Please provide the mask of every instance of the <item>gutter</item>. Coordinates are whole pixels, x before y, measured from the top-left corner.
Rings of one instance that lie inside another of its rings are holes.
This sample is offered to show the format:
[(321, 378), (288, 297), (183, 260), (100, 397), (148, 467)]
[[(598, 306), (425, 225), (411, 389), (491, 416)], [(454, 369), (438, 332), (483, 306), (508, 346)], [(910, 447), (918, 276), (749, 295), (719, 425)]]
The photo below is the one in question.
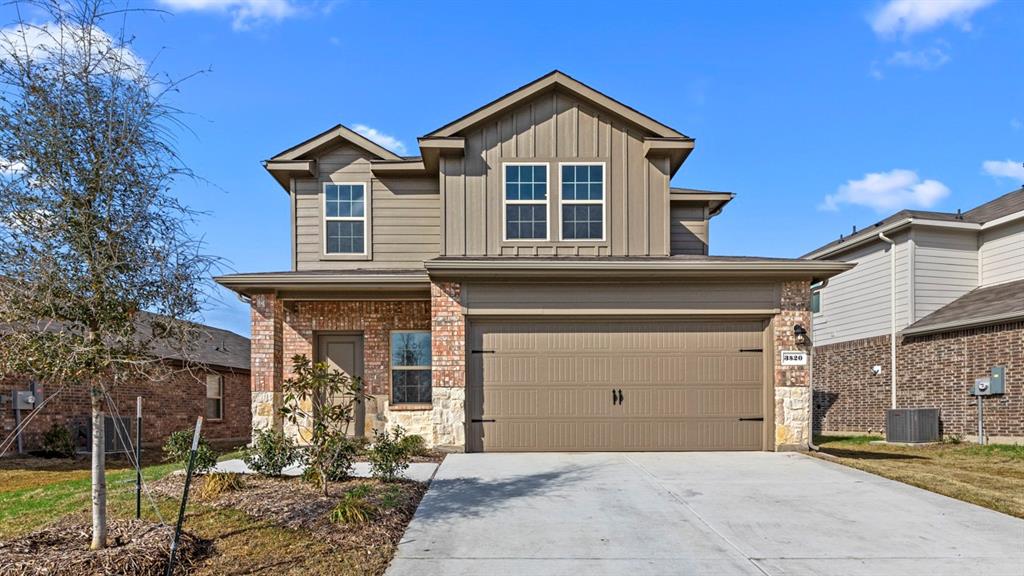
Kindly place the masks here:
[(500, 272), (510, 276), (535, 274), (550, 275), (578, 275), (592, 277), (597, 274), (648, 273), (655, 275), (720, 275), (724, 273), (732, 273), (736, 275), (797, 275), (812, 276), (819, 279), (833, 276), (853, 268), (855, 264), (832, 261), (799, 261), (769, 262), (660, 260), (634, 261), (586, 261), (562, 259), (538, 260), (526, 258), (522, 259), (458, 260), (431, 260), (424, 263), (431, 275), (482, 275), (493, 277), (494, 273)]
[(925, 219), (914, 217), (908, 217), (872, 230), (866, 230), (859, 234), (834, 245), (819, 249), (801, 256), (804, 259), (815, 260), (836, 254), (877, 239), (879, 233), (891, 233), (910, 225), (965, 230), (982, 230), (987, 226), (977, 223)]
[(967, 320), (956, 320), (918, 328), (907, 328), (900, 333), (901, 337), (918, 336), (946, 332), (959, 329), (963, 329), (1015, 321), (1020, 320), (1024, 320), (1024, 309), (1010, 312), (979, 317)]
[(889, 244), (890, 256), (890, 355), (891, 365), (890, 369), (891, 385), (891, 408), (895, 410), (897, 401), (897, 394), (896, 390), (897, 380), (897, 373), (896, 343), (897, 331), (896, 326), (897, 322), (896, 317), (896, 243), (881, 232), (877, 234), (878, 239)]

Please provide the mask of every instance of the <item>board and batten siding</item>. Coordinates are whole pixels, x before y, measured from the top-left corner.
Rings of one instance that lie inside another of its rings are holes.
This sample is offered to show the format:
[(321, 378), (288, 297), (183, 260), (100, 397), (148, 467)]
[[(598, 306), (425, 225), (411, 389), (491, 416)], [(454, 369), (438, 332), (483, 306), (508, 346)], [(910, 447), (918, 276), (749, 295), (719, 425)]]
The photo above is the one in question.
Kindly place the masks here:
[[(441, 233), (440, 200), (437, 179), (432, 177), (414, 178), (378, 178), (371, 173), (368, 154), (353, 146), (346, 145), (326, 152), (318, 157), (319, 178), (295, 179), (296, 204), (295, 211), (295, 270), (336, 270), (358, 268), (393, 269), (417, 269), (423, 267), (423, 261), (438, 256)], [(368, 256), (364, 258), (341, 258), (323, 254), (323, 185), (327, 182), (361, 182), (368, 186), (369, 195), (367, 228), (369, 235)]]
[[(890, 330), (890, 255), (887, 249), (889, 245), (880, 241), (875, 241), (865, 246), (838, 255), (833, 259), (856, 263), (856, 267), (833, 278), (821, 292), (821, 311), (813, 315), (813, 331), (816, 346), (889, 334)], [(909, 280), (909, 233), (903, 232), (892, 237), (896, 241), (897, 315), (897, 331), (909, 325), (909, 307), (912, 284)]]
[[(442, 158), (439, 177), (443, 207), (443, 234), (441, 253), (447, 256), (573, 256), (644, 255), (663, 256), (669, 254), (669, 167), (667, 158), (648, 159), (644, 154), (643, 130), (564, 93), (552, 91), (540, 95), (509, 112), (465, 132), (465, 156)], [(560, 241), (559, 162), (606, 162), (605, 237), (603, 241)], [(549, 238), (545, 241), (503, 241), (503, 162), (533, 162), (549, 163)]]
[(707, 255), (709, 243), (708, 233), (709, 229), (709, 224), (706, 214), (706, 205), (701, 203), (680, 201), (673, 201), (670, 207), (670, 255), (677, 255)]
[(981, 285), (989, 285), (1024, 279), (1024, 220), (1019, 220), (983, 232), (980, 239), (980, 265)]
[(914, 292), (913, 315), (911, 322), (921, 319), (974, 289), (978, 286), (978, 264), (977, 233), (972, 230), (968, 231), (920, 228), (913, 229)]

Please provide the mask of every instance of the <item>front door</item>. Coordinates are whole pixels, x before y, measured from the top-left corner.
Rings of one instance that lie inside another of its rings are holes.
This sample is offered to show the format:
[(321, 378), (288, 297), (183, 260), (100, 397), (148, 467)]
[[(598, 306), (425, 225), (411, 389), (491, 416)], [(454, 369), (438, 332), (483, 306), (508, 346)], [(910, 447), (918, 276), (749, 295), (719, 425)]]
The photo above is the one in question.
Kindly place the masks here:
[[(352, 378), (363, 377), (363, 336), (359, 334), (325, 334), (318, 336), (318, 361), (327, 362), (332, 369), (342, 372)], [(355, 435), (361, 437), (365, 434), (365, 402), (357, 401), (355, 408)]]

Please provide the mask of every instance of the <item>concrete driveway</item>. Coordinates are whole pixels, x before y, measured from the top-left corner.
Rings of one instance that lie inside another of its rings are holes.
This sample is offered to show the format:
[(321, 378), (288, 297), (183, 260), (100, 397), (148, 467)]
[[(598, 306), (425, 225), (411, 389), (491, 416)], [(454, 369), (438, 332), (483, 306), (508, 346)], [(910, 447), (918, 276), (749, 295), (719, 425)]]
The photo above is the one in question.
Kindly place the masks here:
[(732, 574), (883, 575), (1024, 575), (1024, 524), (1022, 520), (814, 458), (794, 453), (646, 453), (634, 454), (453, 454), (444, 461), (401, 543), (387, 576), (480, 575), (599, 575)]

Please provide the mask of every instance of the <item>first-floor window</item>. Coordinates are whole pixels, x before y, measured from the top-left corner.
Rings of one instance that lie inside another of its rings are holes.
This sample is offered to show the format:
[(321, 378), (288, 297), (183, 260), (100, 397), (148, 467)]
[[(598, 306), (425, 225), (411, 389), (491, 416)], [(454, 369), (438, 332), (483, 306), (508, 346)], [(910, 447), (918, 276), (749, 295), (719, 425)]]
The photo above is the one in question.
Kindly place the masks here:
[(432, 383), (431, 368), (431, 333), (427, 331), (396, 331), (391, 334), (392, 403), (396, 404), (407, 403), (430, 403)]
[(208, 374), (206, 377), (206, 418), (212, 420), (219, 420), (223, 418), (223, 379), (221, 375), (217, 374)]

